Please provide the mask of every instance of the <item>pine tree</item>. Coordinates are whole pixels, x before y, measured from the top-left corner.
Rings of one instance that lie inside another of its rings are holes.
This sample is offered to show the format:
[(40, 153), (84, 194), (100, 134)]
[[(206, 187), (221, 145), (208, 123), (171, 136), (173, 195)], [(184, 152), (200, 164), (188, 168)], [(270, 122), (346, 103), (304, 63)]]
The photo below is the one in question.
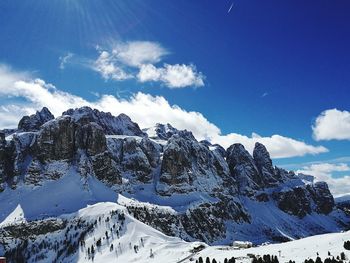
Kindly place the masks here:
[(94, 254), (95, 252), (94, 246), (92, 244), (91, 249), (91, 254)]
[(318, 256), (316, 259), (315, 263), (323, 263), (320, 257)]
[(258, 259), (254, 256), (252, 262), (253, 263), (258, 263)]
[(101, 245), (101, 238), (97, 240), (96, 245), (98, 247), (102, 246)]

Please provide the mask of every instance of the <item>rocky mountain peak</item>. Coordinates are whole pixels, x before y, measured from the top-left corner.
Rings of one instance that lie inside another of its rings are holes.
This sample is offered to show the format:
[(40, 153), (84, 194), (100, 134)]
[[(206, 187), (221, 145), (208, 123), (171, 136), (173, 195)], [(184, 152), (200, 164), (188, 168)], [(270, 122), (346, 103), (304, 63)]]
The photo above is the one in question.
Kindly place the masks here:
[(172, 136), (175, 134), (177, 134), (179, 131), (170, 124), (169, 123), (165, 124), (157, 123), (154, 127), (148, 128), (144, 130), (148, 135), (150, 138), (155, 139), (167, 140)]
[(41, 111), (37, 111), (35, 114), (28, 116), (24, 116), (19, 122), (18, 126), (18, 130), (27, 132), (31, 131), (35, 131), (39, 130), (40, 126), (49, 121), (53, 119), (54, 119), (54, 115), (45, 107), (43, 107)]
[(274, 173), (274, 169), (273, 167), (271, 158), (269, 153), (264, 145), (258, 142), (256, 142), (255, 147), (253, 153), (253, 157), (257, 167), (261, 171), (264, 169), (266, 169), (266, 171), (272, 174)]
[(237, 143), (232, 145), (227, 149), (226, 154), (226, 160), (228, 164), (231, 174), (238, 182), (240, 191), (248, 193), (258, 189), (263, 186), (263, 181), (253, 158), (241, 143)]
[(118, 117), (113, 116), (110, 112), (105, 112), (85, 106), (85, 107), (78, 108), (74, 109), (70, 109), (62, 113), (62, 115), (68, 115), (72, 117), (75, 121), (81, 123), (85, 123), (94, 122), (101, 126), (105, 134), (112, 135), (119, 135), (142, 136), (146, 135), (142, 132), (137, 123), (133, 122), (127, 115), (121, 113)]

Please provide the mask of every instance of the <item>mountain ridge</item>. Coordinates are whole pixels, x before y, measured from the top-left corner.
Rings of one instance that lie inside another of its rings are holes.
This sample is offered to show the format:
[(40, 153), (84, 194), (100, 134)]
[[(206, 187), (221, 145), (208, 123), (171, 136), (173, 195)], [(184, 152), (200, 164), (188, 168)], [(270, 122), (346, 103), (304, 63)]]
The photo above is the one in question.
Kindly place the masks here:
[[(349, 217), (337, 207), (326, 183), (320, 182), (307, 182), (294, 173), (274, 166), (266, 147), (257, 142), (251, 156), (242, 144), (233, 144), (227, 149), (206, 141), (197, 141), (191, 132), (178, 130), (169, 124), (164, 125), (160, 124), (152, 129), (141, 130), (138, 125), (125, 115), (114, 116), (88, 107), (68, 110), (58, 117), (52, 118), (47, 109), (25, 118), (26, 129), (20, 128), (11, 134), (0, 133), (0, 202), (9, 204), (0, 209), (0, 223), (15, 209), (18, 203), (23, 204), (24, 216), (29, 215), (28, 220), (35, 220), (51, 216), (56, 217), (64, 213), (73, 212), (95, 202), (116, 201), (118, 194), (135, 200), (134, 204), (124, 204), (130, 214), (139, 220), (170, 236), (176, 236), (189, 241), (203, 241), (209, 244), (227, 244), (235, 240), (247, 240), (256, 244), (285, 241), (322, 233), (340, 231), (349, 224)], [(60, 189), (54, 197), (39, 202), (43, 209), (34, 208), (25, 201), (36, 199), (38, 195), (48, 194), (56, 189)], [(43, 215), (45, 209), (50, 212)], [(170, 206), (171, 210), (162, 208)], [(149, 207), (146, 203), (154, 204)], [(39, 118), (42, 114), (46, 118)], [(69, 198), (73, 201), (69, 205)]]

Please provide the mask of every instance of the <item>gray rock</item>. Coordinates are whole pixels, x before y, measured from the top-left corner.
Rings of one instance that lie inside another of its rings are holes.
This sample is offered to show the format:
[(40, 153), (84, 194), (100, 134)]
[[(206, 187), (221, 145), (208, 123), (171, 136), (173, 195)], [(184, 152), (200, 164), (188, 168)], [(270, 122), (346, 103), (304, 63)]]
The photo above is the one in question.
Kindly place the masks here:
[(24, 131), (28, 132), (31, 131), (36, 131), (45, 123), (53, 119), (54, 119), (54, 117), (50, 111), (45, 107), (40, 111), (38, 111), (34, 114), (29, 116), (24, 116), (20, 121), (18, 125), (18, 130), (20, 131)]
[(237, 181), (240, 192), (251, 195), (253, 191), (264, 187), (264, 181), (255, 163), (253, 158), (245, 148), (242, 144), (233, 144), (227, 149), (226, 154), (227, 155), (226, 160), (228, 164), (231, 174), (235, 179)]
[(145, 129), (145, 132), (148, 133), (150, 138), (157, 139), (166, 140), (170, 139), (173, 135), (178, 134), (179, 130), (178, 130), (168, 123), (169, 124), (163, 124), (157, 123), (154, 127), (147, 129)]
[(312, 199), (316, 205), (316, 212), (324, 214), (328, 214), (334, 209), (335, 203), (334, 199), (328, 187), (327, 183), (323, 182), (317, 182), (314, 184), (307, 185), (307, 188), (311, 195)]
[(70, 116), (64, 116), (58, 118), (43, 125), (38, 135), (37, 142), (37, 148), (36, 152), (40, 161), (44, 162), (48, 162), (51, 160), (72, 160), (76, 149), (76, 144), (75, 135), (77, 126)]
[(124, 114), (120, 114), (120, 115), (116, 117), (109, 113), (104, 112), (93, 109), (89, 107), (80, 107), (82, 108), (70, 109), (62, 113), (63, 117), (65, 115), (71, 116), (75, 122), (83, 124), (83, 125), (89, 123), (94, 122), (98, 124), (103, 130), (105, 134), (110, 135), (125, 135), (144, 136), (146, 135), (142, 132), (137, 123), (133, 122), (128, 116)]
[(283, 211), (291, 215), (294, 215), (300, 217), (298, 218), (302, 218), (308, 214), (310, 214), (312, 210), (311, 207), (311, 201), (308, 195), (308, 191), (303, 187), (297, 187), (287, 191), (277, 192), (273, 193), (273, 197), (277, 202), (278, 207)]
[(159, 182), (157, 186), (157, 191), (162, 194), (170, 194), (173, 192), (183, 193), (193, 191), (200, 191), (211, 192), (220, 187), (223, 183), (223, 178), (229, 177), (227, 164), (221, 156), (215, 154), (204, 145), (195, 140), (192, 134), (186, 131), (180, 131), (178, 134), (174, 135), (169, 139), (167, 144), (164, 149)]

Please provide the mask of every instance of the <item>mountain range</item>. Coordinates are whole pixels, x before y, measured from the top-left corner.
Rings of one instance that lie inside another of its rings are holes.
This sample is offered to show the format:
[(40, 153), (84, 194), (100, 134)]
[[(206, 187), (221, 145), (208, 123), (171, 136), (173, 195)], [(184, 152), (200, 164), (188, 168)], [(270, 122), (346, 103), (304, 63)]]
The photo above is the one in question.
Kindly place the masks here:
[(254, 245), (283, 242), (331, 232), (339, 232), (349, 227), (349, 205), (336, 203), (326, 183), (316, 182), (312, 176), (300, 174), (274, 166), (268, 151), (264, 145), (257, 142), (251, 155), (242, 144), (234, 144), (226, 149), (219, 145), (197, 140), (190, 131), (177, 129), (170, 124), (160, 124), (143, 130), (124, 113), (117, 116), (87, 107), (67, 110), (55, 118), (46, 107), (30, 116), (25, 116), (19, 121), (17, 129), (7, 129), (0, 132), (0, 255), (5, 253), (11, 262), (84, 262), (90, 260), (111, 260), (116, 257), (125, 262), (146, 262), (157, 255), (164, 260), (169, 252), (173, 259), (166, 262), (178, 262), (208, 245), (227, 245), (237, 240), (248, 242)]

